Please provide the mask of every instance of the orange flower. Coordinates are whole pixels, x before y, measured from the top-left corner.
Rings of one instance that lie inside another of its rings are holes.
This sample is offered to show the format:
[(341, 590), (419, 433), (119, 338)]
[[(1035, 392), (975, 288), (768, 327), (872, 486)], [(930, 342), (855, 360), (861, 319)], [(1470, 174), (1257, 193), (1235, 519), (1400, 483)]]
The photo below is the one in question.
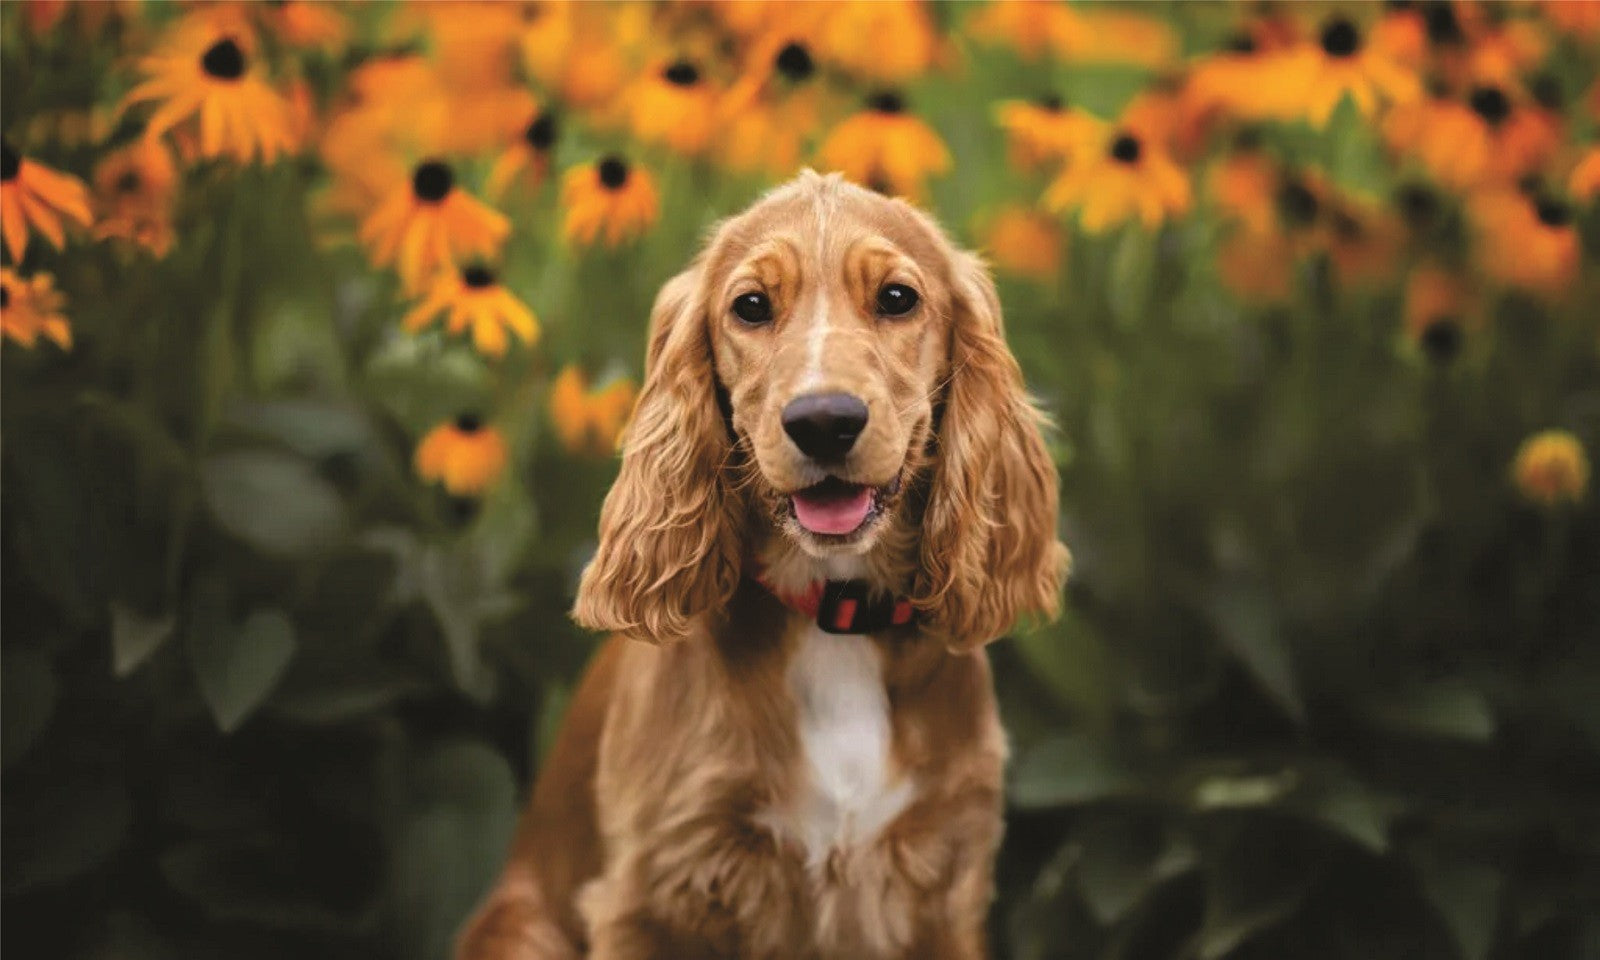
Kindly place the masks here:
[(529, 308), (500, 283), (493, 272), (479, 264), (458, 271), (452, 270), (441, 271), (426, 298), (404, 316), (402, 326), (413, 334), (431, 325), (440, 313), (447, 313), (446, 330), (454, 336), (470, 330), (474, 346), (479, 352), (492, 357), (502, 357), (508, 348), (507, 330), (513, 331), (524, 344), (534, 344), (539, 334), (537, 319)]
[(898, 94), (886, 92), (873, 95), (867, 102), (868, 109), (846, 119), (831, 131), (819, 148), (819, 161), (826, 169), (842, 171), (848, 179), (881, 191), (917, 199), (923, 195), (927, 176), (947, 172), (952, 162), (947, 149), (937, 133), (919, 118), (906, 113), (904, 101)]
[(722, 134), (716, 145), (716, 159), (730, 169), (744, 172), (762, 170), (783, 177), (799, 166), (803, 142), (816, 127), (818, 91), (812, 80), (816, 73), (815, 62), (806, 43), (777, 35), (757, 48), (748, 68), (718, 106)]
[(1541, 0), (1539, 7), (1544, 18), (1564, 33), (1593, 42), (1600, 41), (1600, 0)]
[(619, 378), (598, 389), (591, 390), (585, 372), (570, 364), (559, 373), (552, 384), (549, 400), (550, 415), (561, 443), (570, 453), (599, 457), (613, 456), (637, 394), (633, 384), (628, 378)]
[(1083, 230), (1098, 234), (1136, 217), (1147, 230), (1158, 226), (1169, 217), (1187, 213), (1191, 200), (1190, 184), (1184, 171), (1158, 146), (1147, 143), (1134, 132), (1124, 129), (1107, 138), (1103, 147), (1073, 161), (1047, 190), (1043, 204), (1055, 213), (1076, 209)]
[(453, 167), (435, 158), (417, 165), (407, 183), (399, 186), (361, 224), (359, 235), (375, 267), (396, 266), (406, 293), (419, 293), (437, 270), (452, 267), (468, 256), (493, 257), (511, 230), (506, 217), (456, 187)]
[(1344, 197), (1333, 205), (1327, 216), (1327, 230), (1322, 242), (1338, 279), (1346, 286), (1368, 285), (1393, 279), (1397, 268), (1403, 234), (1399, 220), (1375, 204)]
[(1575, 503), (1583, 499), (1589, 482), (1590, 465), (1582, 443), (1572, 434), (1563, 430), (1547, 430), (1526, 439), (1517, 452), (1512, 468), (1512, 478), (1519, 492), (1530, 501), (1548, 508), (1564, 502)]
[(158, 258), (165, 257), (172, 245), (171, 205), (177, 188), (177, 171), (169, 151), (158, 140), (142, 138), (104, 157), (96, 167), (94, 176), (95, 200), (99, 216), (94, 228), (94, 236), (99, 239), (113, 238), (136, 243), (151, 251)]
[(506, 442), (499, 430), (484, 424), (475, 414), (462, 414), (454, 420), (439, 424), (425, 435), (415, 452), (414, 467), (418, 475), (425, 480), (442, 483), (447, 491), (456, 496), (479, 496), (494, 485), (503, 473), (508, 459)]
[(1067, 13), (1063, 4), (1033, 0), (993, 0), (980, 6), (967, 23), (968, 32), (983, 42), (1007, 44), (1026, 60), (1032, 61), (1051, 48), (1054, 38), (1063, 31), (1055, 24)]
[(1508, 284), (1539, 292), (1554, 293), (1565, 290), (1576, 276), (1580, 258), (1580, 242), (1569, 207), (1553, 198), (1528, 196), (1512, 188), (1498, 188), (1481, 192), (1469, 199), (1468, 211), (1477, 233), (1476, 251), (1479, 267), (1488, 275)]
[(286, 101), (250, 70), (254, 47), (247, 33), (221, 33), (203, 21), (178, 28), (167, 51), (141, 60), (140, 69), (149, 77), (123, 97), (122, 108), (152, 100), (160, 103), (147, 122), (145, 136), (159, 137), (182, 126), (185, 134), (197, 127), (199, 156), (210, 158), (230, 156), (243, 163), (258, 160), (269, 163), (298, 147)]
[(1269, 234), (1277, 225), (1277, 193), (1281, 175), (1276, 165), (1259, 148), (1247, 146), (1235, 150), (1211, 167), (1207, 175), (1206, 192), (1211, 201), (1228, 218), (1238, 221), (1244, 229), (1259, 236)]
[(1448, 362), (1459, 353), (1469, 326), (1476, 328), (1478, 315), (1472, 311), (1465, 284), (1460, 278), (1437, 266), (1420, 266), (1412, 272), (1406, 287), (1404, 306), (1404, 323), (1406, 336), (1436, 362)]
[(897, 83), (923, 74), (932, 66), (938, 52), (938, 39), (924, 5), (916, 0), (843, 0), (822, 7), (825, 17), (817, 37), (817, 53), (819, 57), (865, 79), (889, 83)]
[(1050, 45), (1061, 59), (1073, 62), (1125, 63), (1154, 68), (1171, 63), (1179, 51), (1177, 35), (1165, 22), (1135, 13), (1103, 8), (1064, 5), (1059, 7), (1059, 13), (1048, 21)]
[(1404, 103), (1421, 96), (1421, 84), (1415, 75), (1378, 48), (1363, 44), (1359, 30), (1351, 20), (1336, 16), (1325, 22), (1317, 44), (1305, 44), (1298, 50), (1282, 55), (1279, 78), (1290, 89), (1298, 92), (1304, 114), (1315, 128), (1325, 127), (1339, 103), (1348, 95), (1364, 118), (1373, 116), (1382, 102)]
[(548, 176), (552, 152), (559, 134), (559, 124), (555, 115), (547, 110), (535, 110), (528, 123), (510, 145), (496, 158), (485, 184), (488, 195), (498, 200), (512, 183), (521, 178), (535, 188)]
[(337, 53), (345, 47), (349, 33), (349, 24), (335, 4), (313, 2), (309, 0), (289, 0), (279, 4), (260, 4), (259, 10), (268, 28), (290, 46), (317, 48), (329, 53)]
[(1570, 195), (1581, 202), (1592, 202), (1600, 193), (1600, 146), (1591, 146), (1582, 156), (1571, 172), (1567, 187)]
[(59, 172), (23, 157), (9, 142), (0, 139), (0, 235), (14, 262), (20, 262), (27, 249), (30, 227), (37, 230), (58, 249), (64, 246), (65, 238), (61, 223), (62, 216), (88, 227), (92, 218), (86, 187), (78, 178)]
[(996, 118), (999, 126), (1006, 132), (1010, 162), (1018, 171), (1027, 172), (1064, 161), (1077, 151), (1095, 145), (1102, 133), (1103, 123), (1085, 112), (1065, 107), (1059, 96), (1049, 95), (1034, 102), (1018, 101), (1004, 101), (996, 105)]
[(603, 236), (606, 246), (615, 247), (644, 233), (654, 222), (659, 214), (659, 199), (653, 179), (644, 169), (633, 166), (618, 156), (610, 155), (592, 164), (575, 167), (567, 173), (563, 183), (562, 202), (566, 210), (562, 233), (569, 243), (590, 245)]
[(1007, 205), (997, 212), (982, 230), (982, 249), (998, 271), (1044, 282), (1054, 281), (1062, 268), (1065, 239), (1059, 225), (1051, 218), (1032, 209), (1018, 205)]
[(32, 348), (41, 334), (63, 349), (70, 349), (72, 342), (71, 326), (61, 312), (66, 299), (54, 287), (53, 277), (42, 272), (30, 278), (21, 278), (9, 269), (0, 268), (0, 332), (24, 347)]
[(716, 95), (693, 62), (681, 58), (642, 78), (634, 87), (631, 98), (630, 120), (633, 132), (641, 141), (664, 144), (678, 152), (694, 155), (704, 151), (714, 130)]

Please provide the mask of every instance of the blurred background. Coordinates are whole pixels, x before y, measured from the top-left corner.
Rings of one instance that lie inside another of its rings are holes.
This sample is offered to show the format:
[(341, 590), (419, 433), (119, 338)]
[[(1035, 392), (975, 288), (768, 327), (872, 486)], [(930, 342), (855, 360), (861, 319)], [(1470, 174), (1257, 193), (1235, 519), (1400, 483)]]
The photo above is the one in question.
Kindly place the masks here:
[(1552, 958), (1600, 956), (1600, 525), (1588, 471), (1600, 437), (1600, 3), (782, 3), (30, 3), (0, 5), (3, 280), (3, 948), (21, 958), (438, 957), (501, 863), (515, 814), (595, 641), (565, 619), (639, 377), (649, 302), (712, 224), (807, 164), (922, 202), (995, 266), (1012, 346), (1058, 431), (1065, 537), (1076, 557), (1064, 620), (991, 647), (1014, 756), (992, 939), (1001, 958)]

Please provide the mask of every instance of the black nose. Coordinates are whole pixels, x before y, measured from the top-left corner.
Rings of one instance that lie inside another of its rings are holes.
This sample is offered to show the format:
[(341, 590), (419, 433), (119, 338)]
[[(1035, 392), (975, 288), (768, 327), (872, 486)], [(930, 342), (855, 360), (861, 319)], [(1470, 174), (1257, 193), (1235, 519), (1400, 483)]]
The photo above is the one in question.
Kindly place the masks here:
[(800, 450), (813, 459), (828, 462), (841, 460), (848, 453), (867, 424), (868, 408), (861, 399), (846, 393), (806, 394), (790, 402), (783, 410), (782, 423), (786, 432)]

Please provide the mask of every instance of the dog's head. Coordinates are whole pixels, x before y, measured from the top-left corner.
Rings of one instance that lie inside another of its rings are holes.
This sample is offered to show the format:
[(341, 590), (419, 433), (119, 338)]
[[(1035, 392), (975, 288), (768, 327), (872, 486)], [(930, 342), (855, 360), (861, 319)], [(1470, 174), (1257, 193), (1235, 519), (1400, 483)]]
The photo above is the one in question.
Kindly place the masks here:
[(1040, 417), (1025, 395), (1019, 368), (1005, 345), (998, 299), (979, 259), (954, 248), (931, 218), (910, 205), (809, 171), (719, 227), (694, 264), (663, 287), (653, 312), (644, 386), (624, 445), (622, 469), (602, 511), (599, 548), (582, 581), (574, 616), (585, 625), (658, 642), (683, 638), (696, 616), (725, 604), (757, 551), (826, 573), (851, 556), (858, 567), (906, 572), (909, 582), (882, 586), (910, 591), (926, 628), (959, 648), (993, 640), (1026, 613), (1055, 614), (1067, 555), (1056, 536), (1057, 477), (1040, 435)]

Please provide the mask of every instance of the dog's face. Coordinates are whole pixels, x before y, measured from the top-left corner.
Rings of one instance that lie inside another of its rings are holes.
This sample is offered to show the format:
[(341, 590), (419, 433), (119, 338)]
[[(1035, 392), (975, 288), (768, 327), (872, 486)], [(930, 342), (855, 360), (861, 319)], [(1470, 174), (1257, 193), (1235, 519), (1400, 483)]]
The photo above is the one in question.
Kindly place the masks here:
[(708, 331), (717, 379), (726, 393), (733, 432), (749, 447), (750, 490), (760, 512), (809, 556), (868, 553), (902, 501), (913, 474), (924, 466), (940, 381), (948, 367), (952, 261), (942, 236), (910, 206), (840, 183), (829, 189), (791, 190), (776, 194), (724, 226), (707, 252), (704, 265)]
[(879, 588), (910, 592), (924, 628), (957, 648), (995, 639), (1022, 613), (1055, 613), (1067, 557), (1055, 534), (1057, 479), (1017, 365), (1004, 342), (998, 298), (981, 262), (951, 245), (932, 218), (908, 204), (809, 171), (719, 227), (699, 258), (662, 289), (653, 312), (644, 386), (624, 444), (622, 469), (602, 511), (599, 547), (583, 578), (574, 615), (583, 624), (661, 643), (689, 635), (697, 617), (726, 605), (754, 552), (776, 535), (813, 563), (844, 555), (900, 554), (873, 568), (906, 571), (910, 583), (878, 583)]

